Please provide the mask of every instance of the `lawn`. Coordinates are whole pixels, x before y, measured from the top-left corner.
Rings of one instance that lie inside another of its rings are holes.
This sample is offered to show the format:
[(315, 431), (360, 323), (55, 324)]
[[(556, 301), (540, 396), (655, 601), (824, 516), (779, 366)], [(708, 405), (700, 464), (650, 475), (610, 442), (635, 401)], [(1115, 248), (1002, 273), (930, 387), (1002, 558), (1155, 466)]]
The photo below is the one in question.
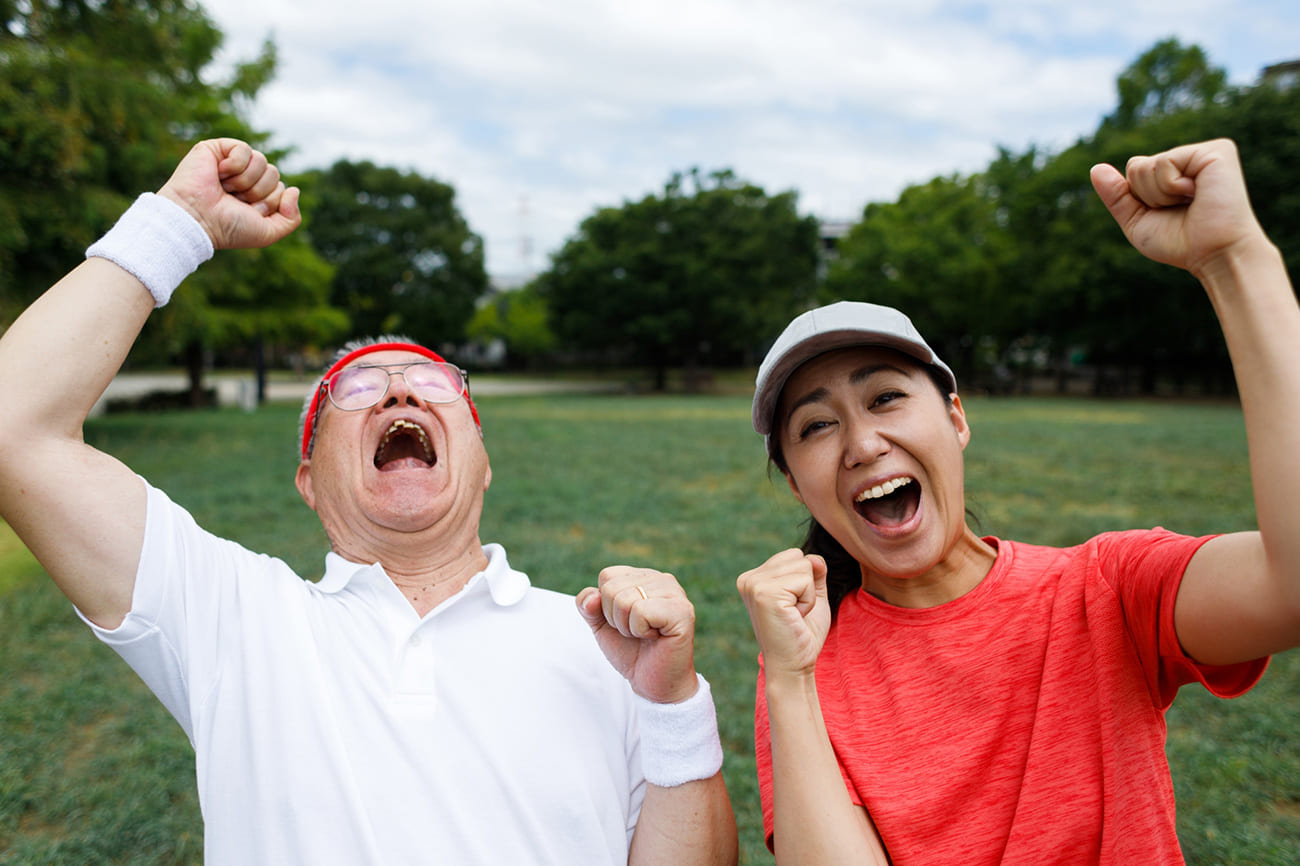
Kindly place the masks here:
[[(514, 564), (547, 588), (576, 592), (609, 563), (642, 564), (674, 572), (689, 591), (698, 609), (698, 666), (714, 685), (727, 759), (725, 771), (740, 824), (743, 863), (770, 862), (762, 843), (751, 734), (756, 646), (734, 587), (735, 575), (799, 540), (801, 515), (779, 477), (768, 478), (760, 438), (751, 433), (745, 397), (484, 397), (479, 401), (494, 472), (482, 538), (505, 543)], [(177, 727), (112, 652), (95, 641), (8, 530), (0, 526), (0, 864), (188, 864), (201, 862), (201, 838), (190, 748)], [(966, 455), (969, 504), (982, 532), (1050, 544), (1070, 544), (1107, 529), (1159, 525), (1191, 534), (1253, 527), (1241, 413), (1231, 405), (972, 398), (966, 405), (975, 435)], [(1300, 838), (1300, 653), (1276, 659), (1260, 688), (1229, 703), (1188, 688), (1169, 715), (1169, 750), (1180, 807), (1180, 834), (1190, 864), (1295, 864)], [(281, 558), (310, 578), (321, 570), (325, 536), (292, 487), (297, 406), (273, 405), (253, 414), (228, 411), (111, 416), (91, 422), (87, 441), (118, 456), (184, 505), (209, 529)]]

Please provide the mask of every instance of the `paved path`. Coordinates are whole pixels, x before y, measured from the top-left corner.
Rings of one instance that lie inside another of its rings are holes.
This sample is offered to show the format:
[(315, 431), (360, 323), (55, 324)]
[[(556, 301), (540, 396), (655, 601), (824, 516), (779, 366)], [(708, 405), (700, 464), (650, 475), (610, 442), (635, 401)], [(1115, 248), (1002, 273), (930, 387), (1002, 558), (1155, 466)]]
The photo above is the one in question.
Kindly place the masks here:
[[(619, 383), (503, 377), (494, 376), (471, 380), (471, 393), (477, 395), (611, 392), (621, 390)], [(106, 401), (113, 399), (139, 397), (154, 391), (180, 391), (188, 387), (188, 378), (180, 373), (120, 373), (112, 382), (93, 410), (91, 415), (103, 413)], [(252, 407), (256, 385), (253, 377), (231, 377), (223, 375), (210, 376), (204, 380), (207, 387), (216, 387), (219, 405)], [(267, 399), (302, 402), (313, 381), (271, 381), (267, 385)]]

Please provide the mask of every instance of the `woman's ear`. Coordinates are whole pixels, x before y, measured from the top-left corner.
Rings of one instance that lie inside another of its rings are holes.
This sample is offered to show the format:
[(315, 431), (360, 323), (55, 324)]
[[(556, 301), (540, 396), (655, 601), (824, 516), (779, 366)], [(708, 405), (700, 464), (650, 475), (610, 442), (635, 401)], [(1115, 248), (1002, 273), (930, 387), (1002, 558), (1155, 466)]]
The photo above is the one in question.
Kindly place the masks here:
[(793, 477), (789, 472), (782, 472), (792, 493), (798, 502), (806, 506), (798, 487), (797, 483)]
[(949, 409), (949, 415), (952, 422), (962, 449), (964, 450), (970, 440), (971, 430), (967, 421), (959, 396), (952, 394)]

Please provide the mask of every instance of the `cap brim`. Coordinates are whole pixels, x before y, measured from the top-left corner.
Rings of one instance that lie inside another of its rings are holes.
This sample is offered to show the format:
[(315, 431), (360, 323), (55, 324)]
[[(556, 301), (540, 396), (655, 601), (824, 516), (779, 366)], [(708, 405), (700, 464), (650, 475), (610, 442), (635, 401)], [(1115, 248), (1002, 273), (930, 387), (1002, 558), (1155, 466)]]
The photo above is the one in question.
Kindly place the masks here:
[(756, 386), (756, 393), (752, 413), (752, 423), (757, 432), (766, 436), (772, 434), (772, 424), (780, 395), (790, 376), (802, 365), (813, 358), (830, 351), (856, 346), (882, 347), (898, 351), (941, 371), (948, 380), (952, 392), (956, 391), (955, 377), (927, 346), (910, 341), (895, 334), (857, 329), (840, 329), (812, 335), (790, 346), (760, 379)]

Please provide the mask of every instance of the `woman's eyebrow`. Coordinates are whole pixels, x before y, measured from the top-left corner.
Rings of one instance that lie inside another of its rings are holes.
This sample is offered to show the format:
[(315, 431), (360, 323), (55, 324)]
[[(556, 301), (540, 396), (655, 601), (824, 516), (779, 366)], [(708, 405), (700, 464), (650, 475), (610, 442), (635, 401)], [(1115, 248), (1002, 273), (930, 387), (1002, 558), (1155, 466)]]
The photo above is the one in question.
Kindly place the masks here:
[(819, 387), (807, 393), (792, 403), (789, 408), (786, 414), (787, 420), (792, 417), (798, 409), (807, 404), (823, 401), (829, 397), (829, 390), (824, 387)]
[[(863, 384), (876, 374), (883, 371), (891, 371), (905, 376), (908, 372), (895, 364), (885, 363), (865, 365), (852, 372), (849, 377), (850, 384), (855, 385)], [(803, 406), (828, 399), (830, 395), (829, 389), (825, 387), (818, 387), (800, 397), (791, 404), (786, 414), (786, 419), (792, 418), (796, 411)]]

